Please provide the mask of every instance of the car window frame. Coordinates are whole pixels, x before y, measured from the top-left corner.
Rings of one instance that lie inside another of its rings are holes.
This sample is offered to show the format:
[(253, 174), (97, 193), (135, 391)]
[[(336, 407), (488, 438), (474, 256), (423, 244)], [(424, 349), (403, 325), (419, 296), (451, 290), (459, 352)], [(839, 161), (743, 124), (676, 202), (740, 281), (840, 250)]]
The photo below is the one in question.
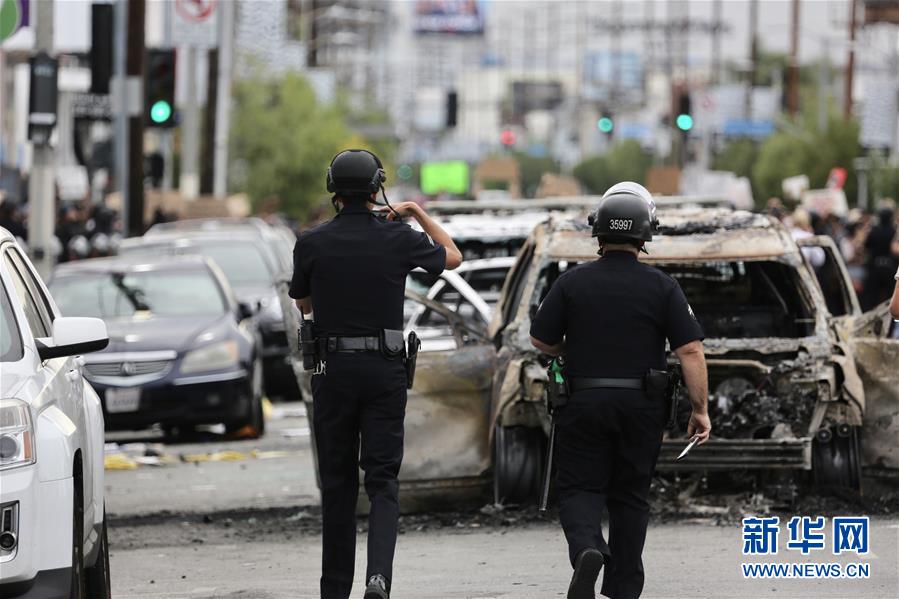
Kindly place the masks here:
[(52, 324), (57, 315), (49, 295), (42, 281), (36, 274), (32, 266), (22, 250), (16, 246), (12, 246), (11, 250), (13, 254), (20, 262), (23, 268), (28, 275), (27, 279), (31, 282), (32, 291), (37, 294), (40, 300), (39, 307), (43, 308), (42, 316), (45, 318), (49, 328), (52, 333)]
[(17, 349), (16, 355), (11, 360), (3, 360), (0, 354), (0, 362), (17, 362), (23, 359), (25, 354), (25, 340), (22, 331), (22, 327), (18, 320), (10, 294), (5, 282), (0, 281), (0, 306), (3, 306), (4, 298), (9, 307), (9, 314), (11, 318), (11, 323), (10, 332), (12, 333), (11, 337)]
[[(48, 323), (42, 312), (41, 304), (34, 297), (34, 293), (28, 278), (22, 273), (16, 264), (13, 255), (12, 246), (7, 246), (0, 253), (0, 259), (4, 260), (7, 269), (12, 279), (13, 277), (14, 294), (22, 304), (29, 330), (33, 338), (39, 339), (52, 337), (52, 321)], [(35, 314), (43, 331), (35, 331), (28, 313), (32, 310), (27, 303), (31, 302)], [(20, 281), (27, 297), (18, 297), (20, 294), (16, 282), (16, 278)]]

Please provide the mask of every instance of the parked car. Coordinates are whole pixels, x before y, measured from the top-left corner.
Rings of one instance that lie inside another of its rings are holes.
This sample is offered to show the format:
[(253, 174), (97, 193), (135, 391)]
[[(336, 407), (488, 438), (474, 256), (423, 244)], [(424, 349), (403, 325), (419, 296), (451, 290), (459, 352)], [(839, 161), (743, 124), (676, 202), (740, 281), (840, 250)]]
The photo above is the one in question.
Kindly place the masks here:
[[(677, 427), (667, 432), (658, 468), (725, 472), (806, 474), (819, 486), (859, 488), (862, 470), (899, 471), (899, 368), (899, 341), (889, 338), (891, 322), (885, 305), (861, 315), (847, 276), (842, 278), (847, 305), (831, 314), (816, 278), (805, 263), (799, 247), (782, 225), (765, 216), (716, 208), (659, 209), (662, 228), (642, 258), (678, 279), (705, 331), (710, 383), (710, 408), (714, 437), (680, 463), (673, 460), (683, 448), (689, 405), (683, 397)], [(486, 331), (462, 311), (407, 288), (406, 295), (434, 332), (418, 356), (418, 373), (407, 402), (405, 455), (401, 478), (405, 489), (430, 491), (473, 489), (492, 483), (495, 501), (518, 503), (535, 499), (541, 478), (549, 423), (544, 400), (546, 374), (529, 339), (530, 321), (555, 278), (576, 264), (596, 259), (597, 247), (584, 218), (556, 214), (537, 226), (519, 252)], [(838, 254), (833, 255), (834, 265), (846, 270)]]
[(82, 355), (103, 349), (109, 341), (103, 320), (61, 316), (57, 306), (24, 253), (7, 230), (0, 228), (0, 596), (5, 598), (66, 599), (105, 599), (110, 597), (110, 575), (104, 504), (104, 420), (99, 398), (83, 376)]
[(209, 260), (197, 255), (176, 257), (123, 256), (59, 265), (49, 284), (64, 315), (99, 317), (105, 321), (111, 335), (108, 349), (85, 358), (84, 374), (101, 395), (107, 430), (140, 429), (159, 423), (168, 432), (199, 424), (223, 423), (232, 432), (249, 425), (260, 436), (265, 428), (262, 403), (262, 345), (250, 306), (238, 302), (220, 268)]
[(299, 392), (288, 360), (289, 348), (283, 314), (283, 308), (277, 293), (276, 281), (289, 275), (272, 244), (265, 241), (255, 231), (247, 231), (245, 226), (227, 230), (207, 231), (202, 230), (161, 232), (124, 241), (119, 250), (120, 256), (141, 255), (146, 256), (200, 254), (215, 261), (227, 278), (238, 300), (258, 310), (257, 319), (263, 342), (263, 363), (265, 391), (270, 396), (297, 397)]

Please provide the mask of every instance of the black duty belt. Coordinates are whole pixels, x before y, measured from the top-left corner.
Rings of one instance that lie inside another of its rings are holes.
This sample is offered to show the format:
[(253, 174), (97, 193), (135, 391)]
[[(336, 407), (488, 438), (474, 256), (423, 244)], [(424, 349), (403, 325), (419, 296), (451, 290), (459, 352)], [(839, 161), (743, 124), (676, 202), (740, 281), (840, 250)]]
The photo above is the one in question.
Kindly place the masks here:
[(619, 378), (597, 377), (569, 377), (568, 381), (569, 387), (571, 393), (587, 390), (596, 389), (618, 389), (645, 390), (644, 378)]
[(357, 337), (334, 337), (320, 338), (317, 340), (322, 355), (329, 353), (354, 352), (371, 351), (380, 351), (381, 347), (381, 339), (377, 336), (361, 336)]

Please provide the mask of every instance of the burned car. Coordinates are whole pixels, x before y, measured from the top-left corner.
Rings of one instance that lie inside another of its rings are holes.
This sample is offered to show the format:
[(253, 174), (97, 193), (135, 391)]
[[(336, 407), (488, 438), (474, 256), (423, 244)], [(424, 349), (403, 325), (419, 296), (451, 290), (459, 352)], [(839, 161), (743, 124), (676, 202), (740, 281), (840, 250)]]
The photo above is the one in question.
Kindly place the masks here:
[[(676, 427), (666, 433), (658, 468), (799, 475), (823, 486), (859, 488), (862, 468), (885, 473), (899, 472), (899, 340), (889, 339), (890, 321), (885, 304), (871, 313), (861, 314), (841, 258), (834, 252), (831, 272), (813, 272), (789, 232), (778, 222), (762, 215), (716, 208), (660, 208), (661, 229), (642, 258), (677, 278), (703, 327), (709, 374), (713, 439), (678, 463), (673, 459), (684, 447), (689, 404), (684, 396)], [(491, 484), (496, 502), (519, 503), (537, 499), (550, 423), (544, 401), (546, 372), (529, 340), (530, 322), (553, 282), (570, 267), (597, 258), (597, 241), (591, 238), (585, 218), (569, 213), (546, 215), (526, 240), (507, 276), (489, 326), (470, 315), (479, 313), (478, 306), (463, 293), (452, 293), (452, 306), (407, 289), (407, 300), (418, 304), (416, 323), (428, 323), (429, 337), (418, 357), (418, 373), (407, 403), (405, 458), (400, 475), (405, 497), (429, 491), (431, 500), (448, 496), (447, 491), (485, 491)], [(820, 281), (828, 281), (840, 290), (826, 302)], [(826, 240), (810, 240), (830, 253)]]
[[(818, 485), (859, 488), (862, 466), (899, 468), (895, 450), (889, 453), (866, 446), (895, 446), (899, 408), (899, 371), (896, 360), (897, 341), (888, 339), (884, 308), (861, 316), (841, 258), (829, 247), (833, 284), (839, 285), (844, 303), (838, 317), (831, 314), (818, 281), (786, 229), (766, 216), (720, 209), (689, 208), (660, 211), (661, 228), (642, 259), (668, 273), (680, 283), (706, 335), (705, 350), (709, 372), (709, 406), (714, 438), (680, 463), (673, 460), (683, 447), (689, 406), (684, 398), (676, 427), (666, 435), (659, 460), (659, 469), (750, 471), (809, 471)], [(554, 280), (575, 264), (596, 259), (597, 246), (584, 221), (556, 217), (536, 228), (510, 274), (488, 334), (499, 348), (491, 404), (494, 490), (497, 500), (522, 501), (536, 494), (548, 421), (543, 401), (544, 372), (528, 339), (530, 321)], [(866, 392), (870, 401), (875, 393), (878, 405), (866, 405)]]

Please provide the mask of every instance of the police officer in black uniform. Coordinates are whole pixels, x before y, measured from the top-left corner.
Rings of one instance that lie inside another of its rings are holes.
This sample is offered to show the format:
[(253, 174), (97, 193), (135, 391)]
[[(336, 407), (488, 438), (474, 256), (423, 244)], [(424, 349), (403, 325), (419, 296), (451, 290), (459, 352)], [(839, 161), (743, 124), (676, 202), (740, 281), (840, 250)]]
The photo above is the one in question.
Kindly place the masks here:
[[(414, 203), (388, 204), (374, 211), (377, 196), (386, 178), (381, 162), (374, 154), (364, 150), (347, 150), (335, 156), (327, 173), (327, 187), (339, 212), (335, 218), (300, 234), (294, 250), (295, 269), (289, 292), (305, 315), (312, 312), (321, 367), (312, 378), (313, 418), (322, 495), (323, 555), (320, 589), (322, 599), (347, 599), (353, 584), (356, 532), (355, 511), (359, 488), (359, 465), (364, 472), (365, 488), (371, 504), (369, 519), (366, 599), (388, 599), (390, 591), (399, 512), (397, 478), (402, 460), (407, 377), (396, 339), (402, 339), (404, 291), (407, 274), (418, 266), (435, 275), (458, 266), (463, 258), (448, 234)], [(418, 232), (399, 220), (407, 215), (416, 218), (425, 233)]]
[[(635, 183), (618, 184), (607, 192), (591, 218), (593, 236), (598, 238), (600, 259), (571, 268), (556, 280), (532, 321), (531, 342), (544, 353), (554, 356), (563, 355), (570, 395), (567, 405), (559, 410), (556, 437), (556, 468), (561, 520), (574, 570), (568, 593), (569, 599), (595, 598), (595, 582), (602, 567), (606, 567), (601, 593), (613, 599), (639, 598), (644, 584), (642, 553), (649, 516), (648, 493), (662, 439), (667, 413), (665, 399), (651, 398), (647, 388), (649, 371), (666, 371), (666, 339), (680, 360), (693, 409), (687, 433), (704, 443), (711, 429), (707, 411), (707, 378), (702, 343), (703, 333), (678, 283), (664, 272), (638, 261), (638, 254), (655, 229), (654, 208), (649, 191)], [(609, 539), (603, 539), (601, 520), (604, 507), (609, 511)]]

